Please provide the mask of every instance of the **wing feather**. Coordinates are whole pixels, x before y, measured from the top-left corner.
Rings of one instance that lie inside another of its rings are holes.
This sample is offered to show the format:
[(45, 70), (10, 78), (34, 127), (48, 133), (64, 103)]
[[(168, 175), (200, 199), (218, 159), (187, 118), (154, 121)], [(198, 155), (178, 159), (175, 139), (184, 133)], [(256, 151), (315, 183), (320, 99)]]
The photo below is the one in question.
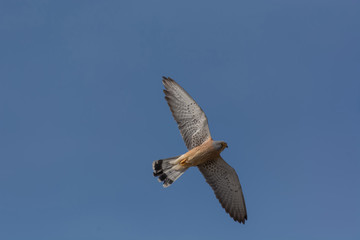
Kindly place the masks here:
[(203, 111), (200, 107), (190, 95), (179, 85), (172, 79), (170, 78), (163, 77), (163, 83), (165, 87), (164, 94), (165, 92), (165, 98), (169, 106), (173, 116), (178, 125), (181, 134), (186, 145), (189, 150), (195, 147), (200, 145), (204, 142), (211, 137), (208, 125), (207, 117)]
[(246, 208), (241, 186), (237, 175), (234, 169), (229, 165), (220, 157), (219, 158), (208, 161), (198, 166), (199, 169), (205, 178), (207, 182), (212, 188), (217, 198), (225, 210), (234, 220), (244, 224), (247, 219), (247, 215)]

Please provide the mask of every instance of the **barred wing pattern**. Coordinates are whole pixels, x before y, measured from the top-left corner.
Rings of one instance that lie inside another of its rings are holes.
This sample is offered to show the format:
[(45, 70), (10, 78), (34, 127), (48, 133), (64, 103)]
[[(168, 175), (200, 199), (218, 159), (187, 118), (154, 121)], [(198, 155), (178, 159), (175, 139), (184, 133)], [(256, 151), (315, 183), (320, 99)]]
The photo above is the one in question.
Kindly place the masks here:
[(170, 78), (163, 77), (163, 83), (165, 87), (164, 94), (165, 92), (165, 98), (169, 106), (173, 116), (177, 123), (181, 134), (186, 145), (189, 150), (195, 147), (200, 145), (204, 142), (211, 137), (208, 125), (207, 117), (200, 107), (188, 93), (179, 85), (172, 79)]
[(217, 198), (225, 210), (234, 220), (244, 224), (247, 219), (247, 215), (245, 203), (240, 183), (237, 175), (234, 169), (229, 165), (220, 157), (217, 159), (210, 160), (198, 166), (199, 169), (205, 178), (207, 182), (212, 188)]

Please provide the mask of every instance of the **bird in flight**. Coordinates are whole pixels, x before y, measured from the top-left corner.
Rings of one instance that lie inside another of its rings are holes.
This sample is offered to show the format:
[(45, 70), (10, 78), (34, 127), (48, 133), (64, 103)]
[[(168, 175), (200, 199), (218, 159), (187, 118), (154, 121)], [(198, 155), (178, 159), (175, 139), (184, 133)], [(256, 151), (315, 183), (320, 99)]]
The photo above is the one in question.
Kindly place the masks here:
[(200, 107), (188, 93), (178, 84), (172, 79), (164, 76), (162, 81), (165, 87), (164, 91), (166, 100), (169, 106), (173, 116), (178, 125), (179, 130), (189, 151), (182, 155), (165, 159), (154, 161), (152, 165), (154, 177), (158, 177), (159, 182), (163, 182), (163, 187), (168, 187), (182, 175), (188, 168), (196, 166), (205, 178), (207, 183), (211, 186), (217, 198), (225, 210), (234, 220), (244, 224), (247, 219), (247, 213), (243, 194), (239, 179), (234, 169), (223, 160), (220, 154), (224, 149), (228, 147), (227, 143), (223, 141), (214, 141), (211, 137), (206, 115)]

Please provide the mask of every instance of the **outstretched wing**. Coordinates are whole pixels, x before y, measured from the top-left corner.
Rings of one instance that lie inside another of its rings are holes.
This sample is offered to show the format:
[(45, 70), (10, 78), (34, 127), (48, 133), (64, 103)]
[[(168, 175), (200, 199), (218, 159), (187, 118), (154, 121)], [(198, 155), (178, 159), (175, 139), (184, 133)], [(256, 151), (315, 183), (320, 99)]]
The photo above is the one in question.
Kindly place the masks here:
[(217, 198), (225, 210), (234, 220), (244, 224), (247, 219), (247, 215), (245, 203), (244, 198), (239, 180), (237, 175), (234, 169), (229, 165), (220, 157), (219, 158), (208, 161), (198, 166), (199, 169), (205, 178), (207, 182), (212, 188)]
[(186, 145), (189, 150), (195, 147), (200, 145), (204, 142), (211, 137), (208, 125), (207, 117), (200, 107), (188, 93), (179, 85), (172, 79), (170, 78), (163, 77), (163, 83), (165, 87), (164, 94), (165, 92), (165, 99), (166, 99), (174, 118), (176, 121), (181, 134)]

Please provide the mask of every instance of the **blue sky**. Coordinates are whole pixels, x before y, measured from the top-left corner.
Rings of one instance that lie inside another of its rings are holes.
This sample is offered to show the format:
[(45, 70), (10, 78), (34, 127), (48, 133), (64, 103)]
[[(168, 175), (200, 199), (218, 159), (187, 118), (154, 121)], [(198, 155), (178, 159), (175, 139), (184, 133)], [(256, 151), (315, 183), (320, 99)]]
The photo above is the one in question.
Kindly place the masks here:
[[(360, 18), (358, 1), (114, 1), (0, 1), (0, 239), (20, 239), (204, 239), (360, 239), (360, 176)], [(152, 175), (151, 161), (184, 153), (186, 149), (163, 96), (162, 75), (172, 77), (191, 94), (207, 114), (213, 139), (228, 141), (229, 147), (221, 155), (238, 173), (244, 192), (249, 219), (244, 226), (234, 222), (224, 211), (197, 169), (191, 169), (169, 188), (164, 189)]]

